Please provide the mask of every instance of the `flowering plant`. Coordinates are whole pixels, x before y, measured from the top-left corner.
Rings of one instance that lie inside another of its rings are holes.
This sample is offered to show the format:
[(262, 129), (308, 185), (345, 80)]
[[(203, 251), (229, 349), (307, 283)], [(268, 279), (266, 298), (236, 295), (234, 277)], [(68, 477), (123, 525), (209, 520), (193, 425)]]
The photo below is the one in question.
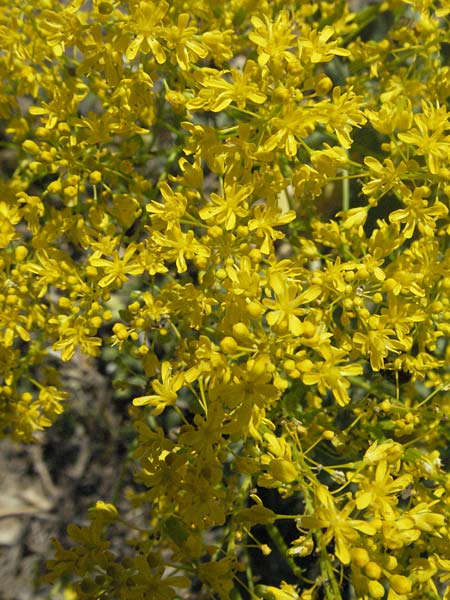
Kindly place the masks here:
[[(132, 357), (132, 370), (146, 380), (139, 397), (130, 397), (129, 418), (135, 433), (132, 460), (137, 485), (128, 493), (134, 504), (148, 511), (147, 527), (138, 527), (112, 503), (99, 500), (85, 525), (68, 527), (74, 546), (57, 545), (46, 580), (69, 577), (76, 598), (172, 599), (179, 598), (342, 600), (346, 598), (400, 600), (450, 598), (448, 441), (449, 437), (450, 229), (448, 217), (450, 161), (450, 69), (448, 65), (448, 1), (392, 0), (366, 6), (344, 2), (164, 0), (20, 1), (0, 7), (0, 30), (2, 34), (0, 117), (16, 166), (1, 180), (0, 220), (0, 419), (2, 432), (18, 441), (33, 441), (36, 432), (51, 425), (69, 402), (58, 365), (83, 352), (92, 362), (107, 348), (114, 348), (116, 357)], [(282, 578), (267, 574), (258, 565), (276, 555), (282, 566)], [(113, 550), (111, 540), (118, 525), (127, 531), (122, 551)]]

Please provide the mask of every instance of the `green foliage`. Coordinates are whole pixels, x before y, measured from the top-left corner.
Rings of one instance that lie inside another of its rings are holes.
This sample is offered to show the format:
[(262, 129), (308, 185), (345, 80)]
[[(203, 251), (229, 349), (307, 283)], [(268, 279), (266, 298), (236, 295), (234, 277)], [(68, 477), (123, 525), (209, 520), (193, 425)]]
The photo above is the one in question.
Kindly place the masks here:
[[(448, 440), (449, 436), (450, 228), (448, 220), (450, 153), (448, 2), (390, 0), (360, 8), (360, 2), (255, 0), (91, 1), (21, 0), (0, 6), (1, 72), (0, 114), (5, 162), (0, 203), (0, 418), (2, 433), (25, 443), (54, 422), (68, 401), (59, 367), (80, 352), (94, 360), (101, 355), (114, 365), (117, 393), (130, 400), (129, 417), (136, 438), (133, 448), (136, 488), (128, 493), (136, 506), (148, 512), (148, 526), (141, 529), (112, 505), (99, 501), (84, 526), (69, 525), (73, 546), (67, 549), (58, 542), (46, 581), (70, 580), (74, 599), (147, 599), (198, 598), (415, 600), (450, 597)], [(288, 573), (273, 582), (259, 566), (255, 556), (281, 555)]]

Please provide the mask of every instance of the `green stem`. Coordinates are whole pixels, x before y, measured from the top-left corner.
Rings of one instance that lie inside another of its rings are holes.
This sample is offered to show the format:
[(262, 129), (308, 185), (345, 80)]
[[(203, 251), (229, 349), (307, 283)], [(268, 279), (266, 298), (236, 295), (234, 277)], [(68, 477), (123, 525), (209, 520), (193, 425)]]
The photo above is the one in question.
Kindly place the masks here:
[(343, 173), (344, 176), (342, 180), (342, 207), (343, 211), (348, 211), (350, 207), (350, 184), (348, 170), (344, 168)]
[[(320, 562), (322, 574), (324, 579), (324, 584), (326, 599), (329, 600), (342, 600), (342, 598), (330, 560), (325, 548), (321, 554), (321, 558)], [(330, 589), (328, 583), (332, 584)]]
[(275, 544), (281, 555), (290, 567), (294, 575), (300, 578), (302, 577), (302, 572), (299, 566), (295, 562), (289, 553), (289, 550), (282, 536), (277, 527), (273, 524), (269, 524), (266, 526), (270, 537)]

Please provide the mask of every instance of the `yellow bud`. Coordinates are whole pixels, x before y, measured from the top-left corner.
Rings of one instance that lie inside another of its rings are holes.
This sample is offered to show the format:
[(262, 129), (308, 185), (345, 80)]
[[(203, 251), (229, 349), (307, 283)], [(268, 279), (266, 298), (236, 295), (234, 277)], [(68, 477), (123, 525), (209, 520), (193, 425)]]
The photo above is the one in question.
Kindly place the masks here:
[(242, 322), (239, 322), (234, 324), (232, 328), (233, 334), (236, 338), (247, 338), (251, 335), (249, 330), (246, 324)]
[(385, 594), (385, 591), (383, 586), (380, 582), (372, 580), (368, 584), (368, 590), (369, 594), (371, 597), (376, 599), (383, 598)]
[(444, 306), (442, 302), (440, 301), (435, 301), (431, 304), (430, 308), (433, 313), (439, 313), (443, 311)]
[(404, 417), (405, 422), (408, 424), (414, 423), (415, 419), (413, 414), (410, 412), (408, 412)]
[(322, 432), (322, 437), (326, 440), (331, 441), (334, 437), (335, 433), (331, 430), (326, 430)]
[(399, 285), (400, 285), (395, 279), (391, 278), (387, 278), (384, 282), (383, 285), (383, 289), (387, 291), (392, 291)]
[(413, 111), (407, 110), (403, 110), (398, 113), (397, 118), (398, 116), (397, 127), (398, 129), (405, 130), (409, 129), (412, 125), (413, 115)]
[(194, 263), (199, 269), (204, 270), (208, 265), (208, 259), (204, 257), (198, 256), (196, 256), (194, 260)]
[(108, 2), (100, 2), (98, 6), (98, 10), (100, 14), (105, 15), (109, 15), (113, 10), (113, 5)]
[(392, 571), (397, 568), (398, 564), (398, 562), (395, 556), (391, 555), (386, 555), (385, 560), (385, 566), (388, 571)]
[(249, 314), (254, 318), (260, 318), (264, 311), (264, 309), (259, 303), (255, 302), (252, 301), (246, 305), (246, 309)]
[(8, 294), (6, 297), (6, 304), (10, 306), (16, 305), (18, 301), (18, 297), (16, 294), (8, 292)]
[(90, 277), (96, 277), (98, 273), (98, 272), (97, 268), (91, 265), (87, 265), (85, 271), (87, 276)]
[(64, 195), (69, 198), (73, 198), (73, 197), (77, 196), (77, 188), (74, 186), (67, 186), (64, 190)]
[(315, 88), (316, 87), (317, 94), (321, 95), (325, 95), (333, 86), (333, 82), (332, 81), (329, 77), (322, 73), (318, 77), (317, 76)]
[(61, 182), (60, 180), (57, 180), (50, 182), (47, 187), (47, 191), (50, 193), (54, 193), (56, 194), (60, 192), (61, 192), (62, 186)]
[(94, 185), (100, 183), (102, 180), (102, 174), (100, 171), (96, 170), (94, 171), (92, 171), (89, 176), (89, 182)]
[(273, 90), (273, 97), (275, 100), (279, 100), (283, 102), (286, 102), (289, 98), (291, 94), (287, 88), (280, 86), (279, 86)]
[(353, 300), (349, 298), (346, 298), (343, 302), (343, 306), (344, 310), (349, 311), (351, 311), (353, 307)]
[(296, 366), (295, 362), (291, 359), (287, 359), (283, 362), (283, 366), (286, 371), (291, 371), (295, 369), (296, 367)]
[(261, 261), (262, 255), (260, 250), (256, 248), (252, 248), (249, 253), (249, 257), (253, 263), (254, 262), (257, 263)]
[(67, 177), (67, 183), (74, 186), (78, 184), (80, 180), (80, 176), (75, 174), (73, 174)]
[(70, 129), (69, 125), (65, 122), (59, 122), (57, 128), (60, 134), (66, 134), (66, 135), (70, 133)]
[(392, 405), (389, 399), (385, 399), (380, 403), (379, 407), (383, 412), (388, 413), (391, 411), (392, 407)]
[(219, 226), (215, 225), (208, 228), (208, 234), (214, 239), (218, 238), (222, 235), (223, 231), (222, 230)]
[(116, 323), (113, 327), (113, 331), (118, 339), (122, 341), (126, 340), (129, 336), (129, 334), (126, 328), (123, 324), (119, 323)]
[(308, 372), (312, 370), (314, 366), (311, 360), (307, 359), (305, 359), (300, 361), (296, 362), (296, 367), (302, 372)]
[(140, 309), (140, 303), (136, 301), (134, 301), (128, 305), (128, 309), (130, 312), (135, 313), (139, 311)]
[(407, 594), (411, 592), (412, 587), (412, 583), (406, 576), (395, 574), (390, 577), (389, 581), (392, 588), (396, 593), (401, 594)]
[(369, 310), (365, 308), (361, 308), (358, 312), (359, 312), (359, 317), (364, 320), (365, 320), (369, 319), (370, 315), (370, 314)]
[(275, 374), (273, 378), (273, 384), (275, 388), (281, 392), (284, 392), (289, 386), (289, 382), (281, 377), (280, 375), (276, 374)]
[(220, 346), (222, 350), (225, 354), (233, 354), (237, 351), (238, 347), (238, 345), (236, 341), (233, 337), (229, 336), (225, 336), (222, 340), (221, 339)]
[(378, 329), (379, 323), (379, 316), (377, 315), (373, 315), (369, 317), (368, 321), (368, 325), (370, 329), (374, 330)]
[(47, 139), (50, 135), (50, 130), (44, 127), (38, 127), (35, 132), (36, 137), (40, 139)]
[(352, 563), (361, 568), (369, 563), (369, 556), (368, 551), (364, 548), (355, 547), (351, 549), (351, 559)]
[(45, 150), (40, 153), (39, 159), (43, 162), (49, 163), (53, 162), (54, 158), (50, 151)]
[(61, 308), (66, 309), (70, 309), (72, 304), (70, 299), (66, 297), (63, 296), (59, 298), (58, 303)]
[(370, 561), (365, 565), (364, 570), (365, 574), (371, 579), (377, 580), (381, 578), (382, 573), (382, 569), (381, 568), (378, 564), (373, 561)]
[(21, 245), (20, 245), (15, 248), (14, 252), (16, 261), (19, 262), (23, 261), (26, 258), (28, 254), (28, 250), (25, 246)]
[(97, 316), (95, 316), (90, 319), (90, 323), (93, 327), (97, 329), (101, 327), (102, 323), (102, 321), (101, 317)]
[(40, 149), (38, 145), (32, 140), (25, 140), (22, 144), (22, 148), (27, 152), (32, 154), (36, 154), (40, 153)]
[(266, 355), (262, 355), (257, 357), (256, 359), (250, 359), (247, 363), (247, 369), (257, 376), (260, 376), (267, 372), (271, 372), (271, 364)]
[(383, 299), (383, 297), (381, 293), (377, 292), (378, 293), (374, 293), (372, 297), (372, 301), (377, 304), (381, 303)]
[(313, 338), (316, 332), (316, 328), (313, 323), (312, 323), (308, 321), (304, 321), (302, 325), (303, 325), (304, 330), (302, 334), (302, 337), (309, 339)]
[(285, 483), (289, 483), (294, 481), (298, 478), (297, 472), (294, 466), (290, 461), (282, 459), (273, 459), (269, 466), (269, 471), (273, 478), (277, 480)]

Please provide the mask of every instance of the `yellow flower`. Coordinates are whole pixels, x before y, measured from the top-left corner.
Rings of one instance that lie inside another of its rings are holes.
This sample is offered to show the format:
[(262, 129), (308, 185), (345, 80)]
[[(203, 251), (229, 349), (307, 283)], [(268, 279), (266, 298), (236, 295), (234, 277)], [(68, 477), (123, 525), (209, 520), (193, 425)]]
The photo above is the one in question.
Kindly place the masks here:
[(380, 443), (377, 440), (372, 443), (365, 453), (363, 458), (363, 462), (368, 465), (373, 465), (386, 460), (391, 463), (396, 461), (401, 458), (404, 452), (403, 446), (399, 443), (391, 440), (387, 440)]
[(187, 202), (186, 198), (183, 194), (173, 192), (167, 182), (163, 181), (160, 186), (160, 191), (164, 201), (163, 203), (152, 201), (146, 205), (146, 211), (152, 215), (152, 222), (156, 223), (163, 222), (169, 232), (172, 229), (185, 212)]
[(364, 475), (353, 477), (352, 480), (358, 484), (359, 488), (355, 495), (356, 507), (360, 510), (369, 509), (369, 512), (382, 516), (386, 516), (392, 518), (394, 515), (394, 508), (398, 502), (397, 494), (406, 488), (412, 483), (412, 476), (405, 474), (394, 479), (391, 475), (387, 462), (384, 459), (377, 464), (374, 478), (372, 472), (368, 478)]
[(314, 516), (302, 516), (299, 520), (299, 527), (307, 529), (326, 529), (321, 540), (321, 546), (325, 547), (333, 538), (335, 542), (335, 552), (338, 559), (344, 564), (350, 564), (351, 556), (350, 550), (354, 542), (358, 540), (360, 532), (370, 536), (375, 534), (377, 530), (376, 524), (368, 522), (363, 520), (351, 518), (351, 514), (355, 511), (355, 505), (354, 501), (348, 501), (342, 509), (338, 510), (335, 500), (326, 487), (322, 485), (317, 488), (315, 492), (315, 496), (317, 500), (317, 505)]
[(113, 284), (120, 286), (127, 281), (129, 275), (140, 275), (143, 271), (143, 266), (135, 257), (132, 261), (132, 258), (136, 252), (137, 247), (133, 245), (129, 245), (126, 249), (122, 257), (116, 249), (113, 254), (112, 260), (103, 259), (92, 256), (88, 262), (95, 267), (101, 267), (104, 271), (104, 275), (97, 284), (101, 287), (108, 287)]
[(234, 184), (225, 182), (224, 187), (224, 193), (223, 197), (215, 193), (210, 194), (210, 204), (199, 211), (200, 217), (204, 220), (210, 220), (214, 219), (215, 223), (223, 224), (228, 231), (235, 227), (237, 217), (244, 217), (249, 213), (248, 204), (246, 200), (252, 192), (252, 186), (246, 185), (239, 187)]
[(315, 362), (312, 370), (304, 373), (302, 377), (303, 381), (306, 385), (317, 385), (319, 391), (324, 395), (329, 389), (335, 398), (339, 406), (345, 406), (350, 400), (347, 390), (351, 386), (346, 377), (360, 375), (363, 371), (361, 364), (339, 364), (347, 354), (346, 352), (327, 344), (322, 344), (318, 350), (326, 360)]
[(161, 414), (167, 406), (174, 405), (178, 397), (177, 392), (184, 384), (184, 374), (180, 372), (172, 377), (172, 366), (170, 362), (164, 361), (161, 366), (161, 381), (153, 381), (151, 385), (156, 394), (138, 397), (133, 400), (133, 404), (136, 406), (148, 405), (154, 408), (153, 413), (155, 416)]
[(356, 95), (352, 88), (344, 88), (337, 86), (333, 89), (331, 102), (322, 102), (317, 106), (321, 109), (320, 118), (317, 116), (317, 121), (324, 123), (329, 132), (334, 132), (340, 144), (345, 148), (350, 148), (352, 141), (350, 134), (354, 127), (360, 127), (366, 123), (366, 118), (361, 109), (362, 99)]
[(190, 230), (186, 233), (183, 232), (178, 224), (177, 224), (164, 235), (157, 231), (152, 232), (152, 241), (158, 246), (168, 249), (165, 256), (165, 260), (175, 260), (177, 268), (179, 273), (184, 273), (187, 269), (186, 259), (191, 259), (195, 256), (206, 259), (210, 256), (210, 249), (196, 240), (194, 236), (194, 232)]
[(22, 217), (18, 208), (7, 204), (6, 202), (0, 201), (0, 248), (6, 248), (12, 240), (16, 239), (20, 236), (16, 231), (15, 227)]
[(445, 217), (448, 213), (447, 207), (441, 202), (437, 200), (430, 205), (424, 197), (428, 196), (430, 192), (429, 188), (424, 186), (415, 188), (412, 193), (405, 194), (402, 199), (406, 207), (392, 212), (389, 216), (389, 220), (394, 223), (406, 224), (401, 231), (404, 237), (408, 239), (412, 237), (417, 227), (422, 234), (428, 237), (433, 237), (436, 226), (436, 221)]
[(299, 54), (303, 63), (309, 60), (313, 63), (329, 62), (335, 56), (349, 56), (351, 52), (347, 49), (338, 47), (337, 42), (329, 42), (330, 38), (334, 35), (334, 30), (332, 26), (327, 25), (319, 31), (315, 29), (309, 29), (308, 31), (306, 26), (303, 27), (302, 34), (298, 41)]
[(295, 41), (295, 37), (292, 31), (292, 23), (289, 17), (288, 11), (282, 10), (278, 14), (275, 20), (271, 21), (265, 14), (262, 19), (258, 16), (253, 16), (250, 21), (256, 31), (249, 33), (249, 39), (258, 46), (258, 63), (262, 66), (266, 65), (270, 60), (278, 61), (282, 58), (288, 62), (295, 62), (297, 59), (293, 52)]
[(390, 158), (384, 159), (383, 164), (374, 157), (368, 156), (363, 160), (365, 164), (369, 169), (370, 180), (364, 184), (362, 190), (364, 194), (377, 198), (389, 192), (395, 186), (400, 184), (402, 176), (408, 172), (408, 166), (403, 160), (396, 166)]
[(61, 317), (55, 320), (59, 322), (58, 326), (59, 340), (53, 344), (54, 351), (61, 351), (61, 357), (63, 361), (67, 361), (72, 358), (79, 345), (83, 352), (90, 356), (96, 356), (102, 343), (101, 338), (90, 336), (91, 329), (86, 321), (82, 316), (74, 317)]
[(186, 70), (189, 68), (190, 64), (199, 58), (206, 59), (208, 52), (203, 43), (196, 38), (197, 28), (193, 26), (187, 26), (190, 19), (189, 13), (178, 14), (177, 26), (173, 25), (164, 29), (161, 36), (166, 40), (168, 50), (174, 50), (177, 62), (181, 69)]
[(367, 333), (357, 332), (353, 335), (353, 340), (355, 347), (360, 348), (363, 354), (369, 357), (372, 370), (379, 371), (384, 365), (384, 359), (392, 352), (397, 353), (401, 350), (408, 350), (409, 342), (401, 341), (390, 336), (395, 336), (395, 331), (387, 325), (387, 318), (374, 315), (368, 319), (368, 328)]
[(55, 56), (59, 57), (63, 55), (66, 46), (73, 46), (76, 42), (80, 35), (82, 30), (82, 24), (75, 13), (79, 8), (82, 3), (78, 1), (69, 3), (63, 10), (56, 11), (48, 10), (43, 10), (39, 22), (40, 28)]
[(276, 148), (282, 148), (288, 158), (292, 158), (296, 156), (298, 147), (302, 140), (311, 134), (316, 126), (317, 122), (321, 120), (321, 114), (309, 106), (292, 109), (289, 105), (282, 117), (273, 117), (270, 122), (271, 129), (276, 131), (263, 143), (261, 150), (264, 152), (269, 152)]
[(199, 563), (197, 568), (199, 576), (202, 581), (206, 582), (213, 591), (222, 599), (229, 598), (231, 592), (233, 588), (233, 584), (234, 572), (237, 566), (234, 559), (230, 556), (226, 556), (226, 557), (203, 563)]
[(414, 115), (414, 122), (416, 127), (404, 133), (399, 133), (398, 138), (402, 141), (417, 147), (416, 154), (424, 156), (431, 173), (436, 174), (441, 166), (445, 161), (450, 149), (450, 136), (444, 133), (448, 128), (448, 114), (445, 106), (435, 108), (423, 102), (422, 107), (423, 112)]
[(270, 286), (274, 294), (274, 299), (264, 299), (263, 303), (269, 310), (266, 316), (267, 322), (271, 327), (277, 326), (280, 330), (290, 332), (296, 336), (301, 336), (304, 330), (303, 324), (297, 316), (305, 314), (308, 311), (300, 306), (314, 301), (320, 296), (321, 290), (320, 286), (314, 285), (300, 292), (299, 286), (293, 281), (289, 281), (287, 277), (281, 273), (274, 272), (270, 277)]
[(166, 54), (161, 44), (156, 38), (162, 33), (161, 23), (170, 6), (163, 0), (156, 5), (150, 1), (139, 1), (136, 10), (130, 18), (128, 25), (129, 30), (134, 38), (129, 44), (125, 53), (128, 60), (133, 60), (137, 55), (139, 51), (146, 53), (152, 52), (159, 64), (163, 64), (166, 59)]
[(276, 588), (275, 586), (267, 585), (260, 585), (257, 589), (259, 594), (264, 594), (261, 598), (269, 598), (272, 600), (300, 600), (300, 597), (296, 591), (293, 585), (288, 584), (283, 581), (280, 588)]
[[(260, 74), (256, 64), (252, 61), (247, 61), (242, 72), (236, 69), (222, 71), (216, 75), (207, 77), (202, 83), (203, 90), (201, 90), (198, 96), (192, 100), (187, 102), (187, 107), (193, 109), (206, 108), (214, 112), (221, 112), (234, 102), (239, 108), (244, 109), (248, 101), (258, 104), (263, 104), (268, 97), (261, 91), (259, 82)], [(230, 82), (223, 77), (230, 74)]]
[(248, 222), (249, 231), (255, 231), (257, 236), (264, 238), (260, 248), (261, 253), (267, 255), (270, 253), (274, 240), (285, 237), (284, 233), (273, 228), (289, 223), (294, 220), (296, 216), (295, 211), (289, 210), (283, 214), (280, 208), (272, 202), (269, 201), (262, 205), (258, 205), (254, 207), (254, 218)]

